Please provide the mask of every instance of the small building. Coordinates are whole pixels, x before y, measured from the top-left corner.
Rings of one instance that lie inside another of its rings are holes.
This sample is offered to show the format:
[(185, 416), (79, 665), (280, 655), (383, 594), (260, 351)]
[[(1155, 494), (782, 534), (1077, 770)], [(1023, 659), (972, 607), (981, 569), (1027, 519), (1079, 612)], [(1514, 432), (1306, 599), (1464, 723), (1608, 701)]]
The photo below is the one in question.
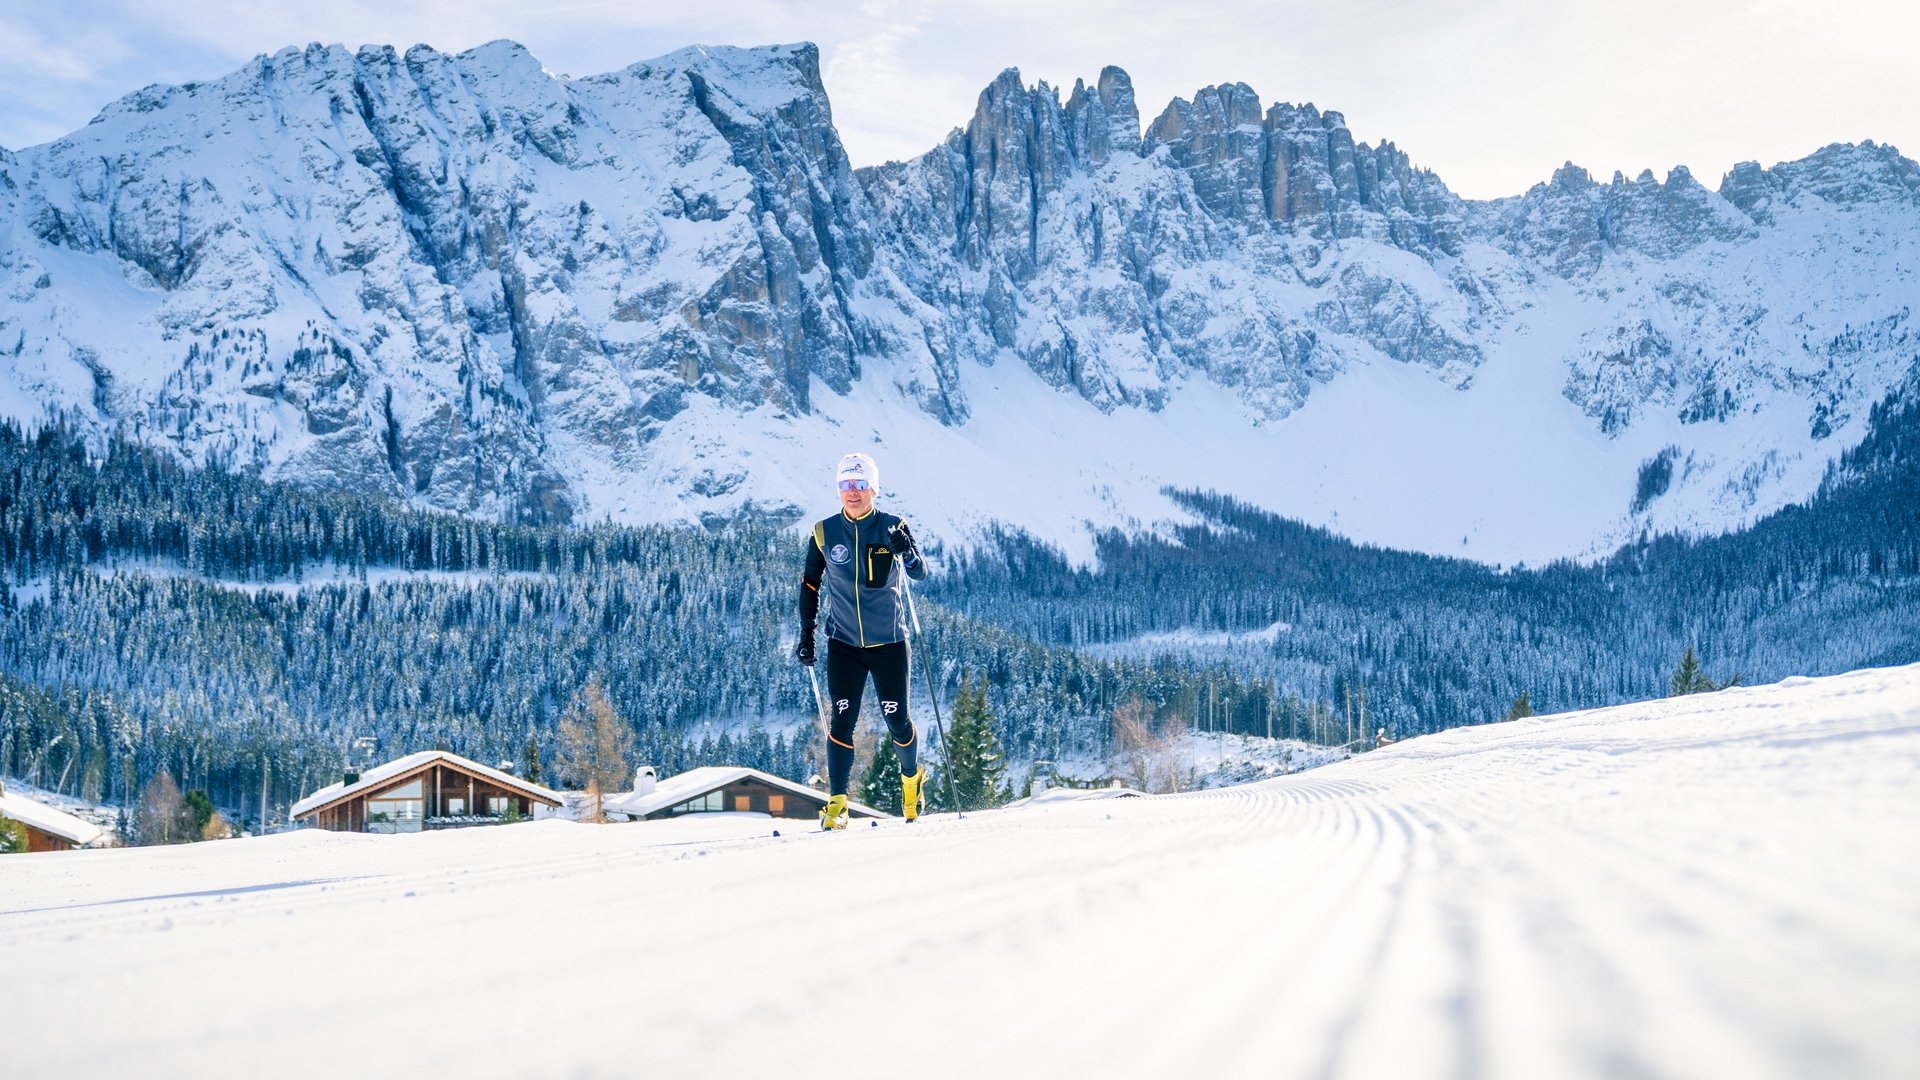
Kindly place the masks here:
[(1074, 802), (1142, 797), (1147, 793), (1123, 785), (1121, 781), (1115, 779), (1108, 786), (1095, 788), (1051, 787), (1037, 789), (1031, 796), (1007, 803), (1005, 808), (1053, 805)]
[(103, 835), (100, 828), (75, 816), (19, 794), (9, 794), (0, 781), (0, 818), (13, 821), (24, 827), (28, 841), (27, 853), (65, 851), (91, 843)]
[[(602, 805), (606, 814), (632, 820), (651, 820), (701, 813), (724, 812), (763, 813), (775, 818), (815, 820), (829, 797), (826, 792), (747, 767), (708, 766), (692, 769), (664, 780), (656, 780), (654, 767), (644, 765), (636, 774), (635, 791), (605, 798)], [(860, 803), (848, 801), (849, 816), (884, 819), (892, 815)]]
[(562, 806), (561, 796), (549, 789), (441, 749), (412, 754), (361, 773), (347, 773), (342, 781), (310, 794), (290, 809), (292, 819), (332, 831), (393, 833), (494, 824), (540, 816)]

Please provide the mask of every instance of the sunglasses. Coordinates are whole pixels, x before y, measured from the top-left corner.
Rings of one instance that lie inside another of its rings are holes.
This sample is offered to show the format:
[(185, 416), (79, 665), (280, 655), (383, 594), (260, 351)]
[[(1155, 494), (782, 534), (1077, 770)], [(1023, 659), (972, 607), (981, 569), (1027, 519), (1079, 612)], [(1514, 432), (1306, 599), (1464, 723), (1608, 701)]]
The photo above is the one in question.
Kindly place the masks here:
[(838, 488), (842, 491), (864, 491), (870, 488), (870, 481), (863, 479), (846, 479), (838, 481)]

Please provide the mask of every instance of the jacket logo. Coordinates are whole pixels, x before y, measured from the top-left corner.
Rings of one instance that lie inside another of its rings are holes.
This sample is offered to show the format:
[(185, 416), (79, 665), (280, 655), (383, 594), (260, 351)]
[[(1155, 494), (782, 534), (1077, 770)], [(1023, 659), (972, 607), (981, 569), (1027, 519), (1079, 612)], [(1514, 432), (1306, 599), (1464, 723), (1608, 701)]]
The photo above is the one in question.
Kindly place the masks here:
[(834, 544), (827, 553), (828, 559), (836, 564), (846, 564), (851, 556), (848, 546), (844, 544)]

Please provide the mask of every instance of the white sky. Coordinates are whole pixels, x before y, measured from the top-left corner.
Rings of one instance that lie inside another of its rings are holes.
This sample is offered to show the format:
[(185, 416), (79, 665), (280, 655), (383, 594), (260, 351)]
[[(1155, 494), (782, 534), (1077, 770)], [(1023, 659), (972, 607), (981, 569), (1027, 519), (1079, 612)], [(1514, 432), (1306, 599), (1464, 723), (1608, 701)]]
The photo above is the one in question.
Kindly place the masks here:
[(424, 44), (454, 52), (503, 36), (525, 43), (551, 70), (581, 76), (611, 70), (694, 43), (751, 45), (807, 40), (818, 43), (838, 127), (856, 166), (920, 154), (969, 118), (979, 91), (1006, 66), (1064, 89), (1114, 63), (1132, 75), (1145, 122), (1173, 98), (1219, 82), (1247, 82), (1262, 97), (1341, 110), (1360, 141), (1391, 140), (1465, 197), (1516, 195), (1569, 159), (1601, 177), (1685, 164), (1710, 188), (1734, 162), (1792, 160), (1831, 142), (1872, 139), (1920, 154), (1920, 5), (1889, 0), (1621, 0), (1548, 4), (1533, 0), (1271, 0), (1042, 2), (1038, 0), (746, 0), (709, 6), (608, 0), (312, 0), (295, 5), (224, 0), (0, 0), (0, 146), (15, 148), (51, 140), (81, 126), (109, 101), (153, 82), (203, 81), (228, 74), (256, 54), (306, 42)]

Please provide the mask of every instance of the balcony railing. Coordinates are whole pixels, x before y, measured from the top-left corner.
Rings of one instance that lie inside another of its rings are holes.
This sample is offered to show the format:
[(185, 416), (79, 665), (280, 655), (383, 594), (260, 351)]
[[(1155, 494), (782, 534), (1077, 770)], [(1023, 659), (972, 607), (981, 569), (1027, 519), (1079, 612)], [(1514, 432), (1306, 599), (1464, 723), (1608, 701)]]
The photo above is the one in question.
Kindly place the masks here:
[(429, 831), (438, 830), (508, 824), (514, 819), (502, 816), (484, 815), (451, 815), (447, 816), (429, 817), (424, 820), (424, 828)]

